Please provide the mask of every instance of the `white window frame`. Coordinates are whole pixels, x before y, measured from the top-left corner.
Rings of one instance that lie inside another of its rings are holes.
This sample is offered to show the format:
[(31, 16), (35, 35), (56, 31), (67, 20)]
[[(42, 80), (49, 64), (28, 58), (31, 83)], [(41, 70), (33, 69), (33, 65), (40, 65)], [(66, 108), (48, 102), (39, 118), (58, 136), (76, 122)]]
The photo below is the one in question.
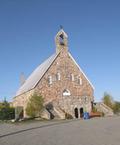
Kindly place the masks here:
[(82, 85), (83, 84), (82, 79), (81, 77), (78, 79), (79, 85)]
[(56, 76), (58, 81), (62, 80), (61, 79), (61, 76), (59, 72), (56, 74)]
[(52, 76), (48, 76), (48, 82), (50, 86), (52, 83)]

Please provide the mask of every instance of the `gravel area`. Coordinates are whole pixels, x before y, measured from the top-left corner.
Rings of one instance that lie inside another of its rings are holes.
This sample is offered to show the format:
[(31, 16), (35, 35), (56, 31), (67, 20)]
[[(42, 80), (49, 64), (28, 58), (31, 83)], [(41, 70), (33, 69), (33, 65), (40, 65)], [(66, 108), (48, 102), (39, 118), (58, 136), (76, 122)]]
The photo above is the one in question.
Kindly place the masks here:
[(40, 121), (28, 123), (13, 124), (9, 124), (3, 123), (5, 124), (0, 123), (0, 145), (120, 145), (120, 117), (109, 117), (105, 118), (96, 118), (88, 120), (73, 120), (65, 121), (39, 122)]

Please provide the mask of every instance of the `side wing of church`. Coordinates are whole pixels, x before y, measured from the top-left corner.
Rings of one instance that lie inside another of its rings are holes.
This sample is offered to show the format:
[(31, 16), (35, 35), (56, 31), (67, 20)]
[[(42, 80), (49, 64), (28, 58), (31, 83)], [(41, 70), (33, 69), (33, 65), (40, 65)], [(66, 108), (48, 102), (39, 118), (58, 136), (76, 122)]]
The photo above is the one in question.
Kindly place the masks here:
[[(65, 118), (65, 113), (69, 114), (74, 118), (82, 118), (83, 116), (83, 112), (86, 111), (90, 113), (92, 109), (92, 105), (94, 100), (94, 88), (93, 86), (80, 67), (70, 53), (69, 54), (68, 47), (68, 37), (66, 33), (65, 33), (63, 29), (61, 29), (57, 34), (55, 38), (56, 46), (56, 52), (44, 62), (39, 66), (33, 72), (19, 89), (16, 94), (16, 95), (13, 100), (13, 103), (14, 107), (22, 107), (23, 109), (23, 116), (26, 117), (26, 113), (25, 111), (28, 101), (32, 94), (36, 93), (41, 95), (44, 97), (46, 109), (43, 114), (43, 116), (50, 116), (49, 113), (56, 117), (63, 119)], [(47, 106), (52, 103), (53, 109), (54, 110), (50, 110)]]

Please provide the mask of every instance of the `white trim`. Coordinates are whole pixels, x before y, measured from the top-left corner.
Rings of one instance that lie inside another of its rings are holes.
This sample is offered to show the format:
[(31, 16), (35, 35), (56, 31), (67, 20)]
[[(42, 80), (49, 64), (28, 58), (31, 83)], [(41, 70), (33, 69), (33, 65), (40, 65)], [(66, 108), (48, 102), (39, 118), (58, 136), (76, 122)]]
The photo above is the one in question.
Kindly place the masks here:
[(80, 67), (75, 60), (70, 53), (71, 52), (68, 53), (71, 58), (77, 66), (84, 76), (90, 84), (91, 85), (93, 89), (95, 89), (93, 85), (84, 73)]
[(52, 76), (49, 76), (48, 79), (49, 86), (50, 85), (52, 84)]
[(78, 78), (79, 85), (82, 85), (82, 78), (80, 78), (82, 77)]

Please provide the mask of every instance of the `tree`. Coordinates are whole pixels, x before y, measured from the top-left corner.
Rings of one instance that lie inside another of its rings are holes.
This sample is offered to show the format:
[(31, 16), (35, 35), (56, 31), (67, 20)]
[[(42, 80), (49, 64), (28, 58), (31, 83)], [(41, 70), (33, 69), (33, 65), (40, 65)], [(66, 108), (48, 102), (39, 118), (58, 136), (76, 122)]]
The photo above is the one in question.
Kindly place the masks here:
[(26, 108), (26, 114), (31, 117), (34, 118), (34, 117), (38, 117), (39, 116), (40, 117), (43, 110), (44, 106), (43, 107), (44, 100), (42, 96), (35, 93), (36, 94), (34, 94), (31, 96)]
[(2, 103), (3, 107), (7, 108), (11, 106), (10, 105), (7, 101), (5, 97), (4, 100)]
[(113, 99), (111, 95), (105, 92), (104, 95), (103, 99), (102, 99), (104, 104), (105, 104), (112, 109), (113, 109)]
[(119, 114), (120, 112), (120, 102), (118, 102), (116, 101), (113, 106), (113, 110), (115, 114)]
[(0, 120), (5, 120), (14, 119), (15, 117), (15, 110), (12, 106), (11, 108), (9, 104), (6, 100), (6, 99), (1, 103), (0, 104)]

